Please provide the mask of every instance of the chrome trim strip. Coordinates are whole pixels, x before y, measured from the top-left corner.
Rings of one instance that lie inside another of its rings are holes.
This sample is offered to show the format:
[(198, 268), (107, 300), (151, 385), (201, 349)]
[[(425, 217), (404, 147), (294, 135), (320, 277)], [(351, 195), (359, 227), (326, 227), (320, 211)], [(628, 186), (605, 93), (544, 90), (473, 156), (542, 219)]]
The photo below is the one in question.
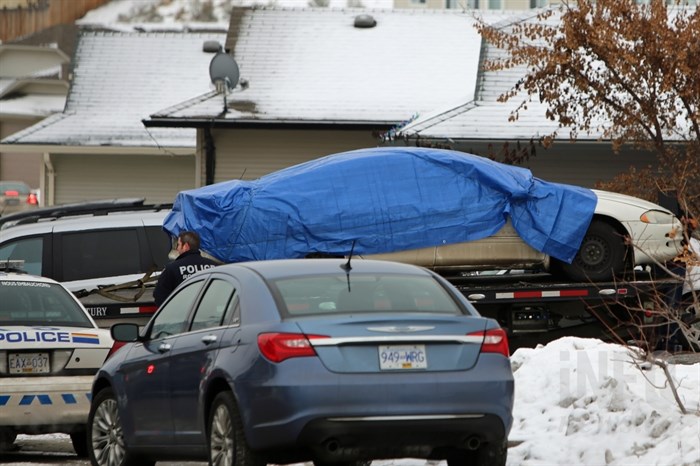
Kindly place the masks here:
[(367, 330), (372, 331), (378, 332), (393, 333), (401, 333), (416, 332), (427, 331), (435, 329), (435, 326), (383, 326), (381, 327), (367, 327)]
[(354, 337), (346, 337), (310, 339), (311, 346), (334, 346), (346, 344), (365, 343), (418, 343), (443, 342), (447, 342), (465, 344), (480, 344), (483, 340), (483, 336), (456, 335), (434, 335), (430, 336), (424, 335), (420, 336), (414, 335), (408, 335), (404, 336), (398, 335), (392, 336), (376, 336)]
[(394, 421), (415, 421), (438, 420), (470, 419), (482, 418), (486, 415), (483, 414), (447, 414), (445, 415), (422, 415), (400, 416), (375, 416), (353, 417), (341, 417), (327, 418), (328, 421), (339, 422), (371, 422)]

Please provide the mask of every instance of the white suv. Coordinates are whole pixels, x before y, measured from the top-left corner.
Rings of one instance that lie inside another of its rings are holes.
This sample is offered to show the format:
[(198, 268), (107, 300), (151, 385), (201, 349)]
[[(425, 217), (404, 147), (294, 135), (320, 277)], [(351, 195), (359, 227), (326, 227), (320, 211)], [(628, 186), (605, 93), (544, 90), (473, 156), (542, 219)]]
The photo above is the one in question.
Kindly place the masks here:
[(143, 204), (143, 199), (126, 199), (114, 201), (78, 204), (41, 209), (3, 217), (0, 232), (0, 260), (24, 260), (27, 273), (45, 276), (60, 282), (77, 295), (101, 327), (107, 327), (116, 321), (129, 320), (144, 323), (156, 309), (152, 298), (153, 280), (168, 262), (171, 240), (161, 227), (170, 206), (151, 206)]

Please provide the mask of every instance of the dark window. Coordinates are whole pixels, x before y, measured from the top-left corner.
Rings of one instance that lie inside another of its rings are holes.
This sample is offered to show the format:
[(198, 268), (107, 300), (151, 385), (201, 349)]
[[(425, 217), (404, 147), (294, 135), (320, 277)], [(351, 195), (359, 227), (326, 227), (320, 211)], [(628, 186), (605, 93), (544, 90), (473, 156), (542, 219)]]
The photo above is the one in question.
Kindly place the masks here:
[(67, 281), (142, 273), (140, 261), (140, 251), (136, 228), (115, 230), (90, 231), (74, 233), (67, 233), (62, 235), (61, 262), (63, 267), (62, 280)]
[(156, 339), (178, 334), (184, 331), (187, 327), (187, 317), (194, 303), (196, 298), (204, 283), (204, 280), (199, 280), (186, 286), (179, 291), (161, 308), (154, 318), (150, 333), (152, 339)]
[(149, 246), (150, 246), (153, 263), (157, 270), (162, 270), (169, 261), (168, 256), (172, 246), (170, 236), (159, 226), (150, 226), (145, 229)]
[(198, 330), (208, 328), (216, 327), (221, 325), (223, 316), (231, 304), (232, 298), (235, 291), (233, 285), (222, 280), (213, 280), (206, 290), (195, 315), (192, 322), (191, 330)]
[(58, 285), (54, 284), (39, 282), (0, 280), (0, 301), (2, 309), (0, 313), (0, 325), (59, 325), (91, 328), (92, 324), (81, 307), (65, 289)]
[(0, 246), (0, 260), (24, 260), (23, 270), (30, 274), (37, 275), (42, 275), (42, 267), (43, 237), (31, 237), (9, 242)]
[(349, 278), (344, 274), (300, 277), (275, 280), (275, 285), (285, 305), (287, 314), (294, 316), (313, 314), (325, 314), (365, 312), (399, 313), (414, 311), (442, 314), (458, 314), (463, 313), (454, 299), (440, 283), (431, 277), (357, 274)]

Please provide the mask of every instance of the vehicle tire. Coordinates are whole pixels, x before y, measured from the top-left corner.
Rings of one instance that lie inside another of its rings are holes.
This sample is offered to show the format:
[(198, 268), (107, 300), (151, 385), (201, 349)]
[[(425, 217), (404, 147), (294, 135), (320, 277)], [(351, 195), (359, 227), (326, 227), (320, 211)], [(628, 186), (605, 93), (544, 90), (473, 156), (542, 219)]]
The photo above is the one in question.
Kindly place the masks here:
[(207, 434), (207, 441), (209, 449), (209, 466), (264, 466), (265, 462), (249, 448), (245, 438), (240, 415), (231, 392), (225, 391), (216, 395), (211, 406)]
[(87, 433), (84, 429), (79, 431), (70, 433), (71, 442), (76, 453), (79, 458), (88, 458), (88, 442)]
[(573, 281), (589, 281), (598, 282), (611, 280), (616, 276), (622, 275), (626, 268), (626, 257), (628, 249), (623, 236), (611, 225), (601, 220), (593, 219), (576, 255), (571, 264), (566, 263), (553, 259), (553, 272), (561, 273)]
[(476, 452), (474, 466), (505, 466), (507, 458), (507, 441), (497, 443), (491, 443), (483, 444)]
[(14, 442), (17, 436), (17, 433), (11, 430), (7, 429), (0, 429), (0, 451), (9, 451), (15, 449)]
[(116, 396), (111, 388), (105, 388), (94, 397), (89, 414), (87, 426), (87, 449), (92, 466), (153, 466), (156, 462), (131, 454), (125, 444)]

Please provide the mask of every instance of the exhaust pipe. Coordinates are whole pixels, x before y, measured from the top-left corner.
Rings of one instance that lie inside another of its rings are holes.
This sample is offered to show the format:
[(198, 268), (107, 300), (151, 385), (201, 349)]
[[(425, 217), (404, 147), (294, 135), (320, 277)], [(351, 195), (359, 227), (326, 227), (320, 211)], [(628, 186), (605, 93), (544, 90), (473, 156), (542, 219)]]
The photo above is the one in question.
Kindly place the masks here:
[(476, 450), (480, 447), (481, 443), (480, 439), (476, 436), (472, 436), (467, 439), (465, 443), (467, 449), (472, 450)]
[(326, 451), (331, 454), (337, 454), (340, 449), (340, 444), (338, 440), (333, 438), (324, 441), (323, 446)]

